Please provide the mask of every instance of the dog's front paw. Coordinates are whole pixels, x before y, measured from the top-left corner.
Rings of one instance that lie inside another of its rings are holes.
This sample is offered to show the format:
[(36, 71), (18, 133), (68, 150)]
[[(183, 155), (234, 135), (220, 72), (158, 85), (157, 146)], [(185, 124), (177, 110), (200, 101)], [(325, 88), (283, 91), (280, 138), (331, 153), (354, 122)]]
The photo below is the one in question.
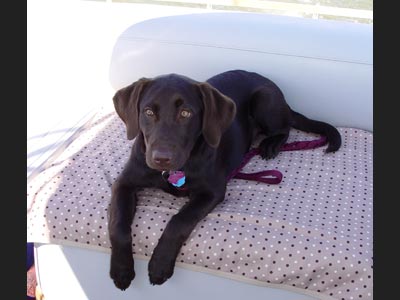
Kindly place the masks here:
[(148, 266), (149, 279), (151, 284), (156, 285), (160, 285), (162, 284), (170, 278), (173, 274), (175, 262), (175, 259), (171, 259), (167, 257), (163, 256), (155, 255), (153, 254)]
[(116, 287), (122, 290), (126, 290), (129, 286), (132, 280), (134, 279), (135, 275), (133, 260), (133, 258), (131, 261), (122, 263), (121, 262), (117, 262), (114, 260), (111, 261), (110, 274), (111, 279), (113, 280)]
[(123, 269), (125, 270), (120, 270), (115, 272), (111, 271), (110, 274), (110, 275), (114, 282), (115, 286), (123, 291), (127, 289), (130, 285), (131, 282), (134, 278), (135, 277), (135, 273), (133, 269), (127, 270), (129, 269)]

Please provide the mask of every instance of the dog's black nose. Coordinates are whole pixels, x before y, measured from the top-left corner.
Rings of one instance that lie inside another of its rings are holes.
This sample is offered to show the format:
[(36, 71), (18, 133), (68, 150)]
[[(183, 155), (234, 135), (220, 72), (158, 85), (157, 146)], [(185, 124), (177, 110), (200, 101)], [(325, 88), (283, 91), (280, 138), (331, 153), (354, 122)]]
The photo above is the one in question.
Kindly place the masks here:
[(152, 158), (154, 162), (155, 163), (160, 166), (163, 167), (167, 167), (170, 165), (172, 158), (172, 154), (170, 151), (164, 150), (154, 150), (152, 154)]

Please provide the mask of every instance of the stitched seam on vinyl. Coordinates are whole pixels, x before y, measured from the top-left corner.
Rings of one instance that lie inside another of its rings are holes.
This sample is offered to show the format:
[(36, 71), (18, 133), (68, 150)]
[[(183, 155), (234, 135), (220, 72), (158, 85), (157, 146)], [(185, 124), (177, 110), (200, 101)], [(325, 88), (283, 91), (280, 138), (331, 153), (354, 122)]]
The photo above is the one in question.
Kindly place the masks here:
[(204, 47), (221, 49), (225, 49), (238, 51), (249, 52), (268, 54), (274, 55), (285, 56), (312, 59), (339, 62), (357, 64), (371, 66), (374, 64), (361, 61), (342, 60), (338, 59), (321, 57), (317, 57), (302, 55), (298, 55), (286, 53), (271, 52), (248, 48), (237, 48), (233, 46), (218, 45), (214, 45), (202, 43), (187, 42), (181, 41), (174, 41), (154, 39), (140, 38), (127, 38), (121, 37), (120, 40), (124, 40), (129, 42), (132, 41), (150, 41), (157, 42), (165, 44), (174, 44), (188, 46)]

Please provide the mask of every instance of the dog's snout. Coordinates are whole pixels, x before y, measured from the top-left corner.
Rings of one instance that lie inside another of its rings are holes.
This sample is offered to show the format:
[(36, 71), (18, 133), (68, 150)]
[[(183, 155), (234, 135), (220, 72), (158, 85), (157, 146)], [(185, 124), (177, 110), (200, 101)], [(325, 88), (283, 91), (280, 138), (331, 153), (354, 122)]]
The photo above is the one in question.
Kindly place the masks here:
[(172, 152), (167, 150), (161, 149), (157, 149), (152, 152), (152, 158), (154, 162), (155, 163), (161, 167), (167, 167), (170, 165), (172, 158)]

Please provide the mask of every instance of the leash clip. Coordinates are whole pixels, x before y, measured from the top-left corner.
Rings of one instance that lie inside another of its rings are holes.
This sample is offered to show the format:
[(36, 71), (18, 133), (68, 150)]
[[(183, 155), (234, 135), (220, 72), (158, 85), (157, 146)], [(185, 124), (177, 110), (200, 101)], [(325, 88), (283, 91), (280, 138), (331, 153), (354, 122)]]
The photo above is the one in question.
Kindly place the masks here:
[(169, 171), (171, 172), (166, 171), (162, 171), (162, 176), (164, 179), (175, 187), (180, 188), (185, 184), (185, 176), (184, 172), (180, 171)]

